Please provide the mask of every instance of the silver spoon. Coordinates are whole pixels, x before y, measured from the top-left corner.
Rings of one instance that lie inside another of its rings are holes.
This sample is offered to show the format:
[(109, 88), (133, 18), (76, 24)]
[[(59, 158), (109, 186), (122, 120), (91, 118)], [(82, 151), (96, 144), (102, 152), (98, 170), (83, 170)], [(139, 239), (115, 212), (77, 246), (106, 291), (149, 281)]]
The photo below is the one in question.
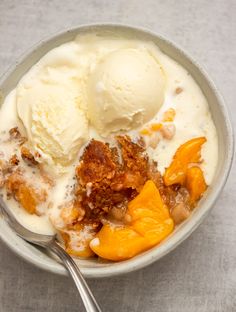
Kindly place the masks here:
[(30, 231), (24, 227), (19, 223), (15, 217), (7, 207), (2, 198), (0, 196), (0, 205), (2, 213), (6, 221), (16, 234), (25, 240), (36, 245), (38, 245), (47, 249), (48, 249), (54, 253), (61, 259), (74, 281), (79, 292), (85, 307), (86, 311), (91, 312), (102, 312), (92, 293), (82, 275), (78, 267), (73, 260), (58, 243), (56, 239), (56, 235), (44, 235), (35, 233)]

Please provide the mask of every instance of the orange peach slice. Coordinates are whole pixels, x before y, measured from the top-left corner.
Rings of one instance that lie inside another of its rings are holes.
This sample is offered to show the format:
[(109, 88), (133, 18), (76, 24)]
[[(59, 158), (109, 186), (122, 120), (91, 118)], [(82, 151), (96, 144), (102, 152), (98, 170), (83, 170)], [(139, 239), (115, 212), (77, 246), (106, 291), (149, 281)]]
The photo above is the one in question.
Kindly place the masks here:
[(94, 240), (91, 241), (90, 246), (94, 253), (103, 258), (115, 261), (124, 260), (132, 257), (152, 247), (157, 244), (169, 235), (173, 231), (174, 225), (173, 221), (170, 216), (167, 208), (163, 203), (160, 194), (153, 181), (149, 180), (145, 184), (139, 195), (129, 203), (127, 213), (131, 219), (130, 224), (122, 227), (116, 227), (108, 224), (104, 225)]
[(192, 167), (187, 170), (186, 181), (186, 187), (188, 190), (190, 195), (190, 199), (193, 205), (201, 198), (202, 194), (206, 191), (207, 187), (207, 185), (205, 181), (203, 173), (200, 167), (195, 166), (193, 167)]
[(79, 226), (81, 227), (77, 226), (76, 231), (60, 231), (60, 233), (65, 245), (65, 250), (71, 255), (76, 257), (87, 258), (93, 256), (94, 254), (89, 245), (90, 242), (93, 237), (93, 235), (87, 235), (85, 236), (82, 232), (84, 231), (84, 227), (85, 226), (81, 225)]
[(179, 184), (183, 185), (185, 183), (186, 177), (186, 173), (189, 165), (193, 163), (199, 163), (201, 155), (201, 149), (202, 145), (206, 142), (206, 138), (204, 137), (200, 137), (189, 140), (178, 148), (173, 158), (173, 160), (169, 167), (166, 170), (164, 176), (164, 182), (166, 186), (168, 186), (174, 184)]

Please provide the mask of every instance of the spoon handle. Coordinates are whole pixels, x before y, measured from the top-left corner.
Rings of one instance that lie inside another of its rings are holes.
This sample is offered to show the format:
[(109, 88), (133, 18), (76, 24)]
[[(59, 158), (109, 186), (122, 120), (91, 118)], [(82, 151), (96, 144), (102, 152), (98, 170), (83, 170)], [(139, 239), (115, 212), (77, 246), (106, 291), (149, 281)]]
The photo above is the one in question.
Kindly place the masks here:
[(56, 241), (53, 241), (50, 245), (46, 246), (52, 251), (61, 259), (74, 281), (79, 292), (87, 312), (101, 312), (101, 310), (86, 282), (81, 273), (78, 267), (75, 263), (74, 261), (65, 251)]

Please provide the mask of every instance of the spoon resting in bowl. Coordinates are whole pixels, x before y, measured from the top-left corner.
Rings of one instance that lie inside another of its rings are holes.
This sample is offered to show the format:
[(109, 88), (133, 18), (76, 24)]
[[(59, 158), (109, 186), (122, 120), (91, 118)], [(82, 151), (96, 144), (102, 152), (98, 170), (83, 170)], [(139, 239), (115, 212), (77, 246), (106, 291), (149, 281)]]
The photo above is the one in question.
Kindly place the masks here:
[(19, 223), (15, 217), (7, 207), (2, 198), (0, 196), (0, 210), (4, 218), (13, 231), (15, 231), (17, 235), (28, 242), (39, 246), (49, 250), (58, 256), (61, 260), (74, 281), (77, 288), (79, 292), (84, 305), (87, 312), (101, 312), (101, 310), (89, 287), (75, 262), (58, 243), (56, 235), (47, 235), (39, 234), (32, 232), (24, 227)]

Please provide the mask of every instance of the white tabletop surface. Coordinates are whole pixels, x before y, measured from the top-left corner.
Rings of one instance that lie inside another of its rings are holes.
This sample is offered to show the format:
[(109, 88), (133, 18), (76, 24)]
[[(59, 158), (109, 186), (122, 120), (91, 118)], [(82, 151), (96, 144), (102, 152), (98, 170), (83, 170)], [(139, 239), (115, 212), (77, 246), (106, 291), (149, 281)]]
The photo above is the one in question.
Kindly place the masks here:
[[(90, 0), (86, 1), (8, 0), (0, 0), (0, 72), (2, 72), (29, 47), (47, 35), (64, 28), (90, 22), (120, 22), (149, 28), (177, 42), (205, 67), (222, 93), (231, 112), (232, 119), (236, 125), (236, 0), (181, 0)], [(100, 280), (89, 280), (89, 284), (104, 310), (110, 312), (142, 312), (236, 312), (236, 167), (234, 166), (227, 184), (216, 205), (208, 217), (192, 236), (173, 252), (158, 262), (140, 271), (122, 277)], [(23, 261), (0, 242), (0, 312), (48, 311), (55, 312), (71, 311), (69, 312), (83, 311), (82, 304), (73, 284), (69, 278), (54, 275), (40, 270)]]

